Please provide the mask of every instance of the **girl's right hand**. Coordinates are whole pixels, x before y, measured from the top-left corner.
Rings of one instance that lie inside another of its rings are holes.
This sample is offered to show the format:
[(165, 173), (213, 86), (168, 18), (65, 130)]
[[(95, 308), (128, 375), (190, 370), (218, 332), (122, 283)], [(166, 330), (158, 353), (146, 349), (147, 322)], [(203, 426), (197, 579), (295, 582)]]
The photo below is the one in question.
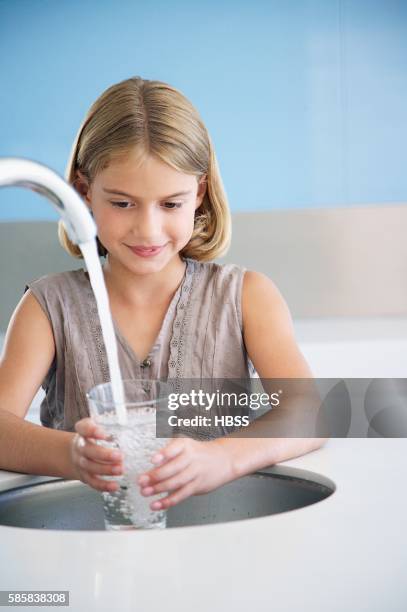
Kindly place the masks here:
[(91, 418), (87, 417), (76, 422), (75, 427), (76, 433), (71, 442), (71, 457), (73, 465), (78, 477), (81, 481), (97, 490), (110, 492), (118, 490), (119, 484), (115, 481), (110, 481), (99, 478), (100, 475), (105, 475), (116, 476), (123, 473), (123, 456), (120, 450), (109, 448), (96, 444), (95, 439), (107, 439), (108, 436)]

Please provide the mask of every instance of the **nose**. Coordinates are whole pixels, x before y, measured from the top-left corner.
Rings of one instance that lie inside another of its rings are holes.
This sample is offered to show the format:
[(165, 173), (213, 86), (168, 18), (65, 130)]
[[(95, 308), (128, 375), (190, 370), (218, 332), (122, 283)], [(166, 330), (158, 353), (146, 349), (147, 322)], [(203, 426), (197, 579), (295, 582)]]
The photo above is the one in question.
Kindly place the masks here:
[(135, 216), (133, 228), (133, 233), (140, 244), (144, 243), (155, 244), (154, 239), (161, 235), (161, 230), (160, 217), (155, 208), (156, 207), (150, 205), (150, 206), (141, 207)]

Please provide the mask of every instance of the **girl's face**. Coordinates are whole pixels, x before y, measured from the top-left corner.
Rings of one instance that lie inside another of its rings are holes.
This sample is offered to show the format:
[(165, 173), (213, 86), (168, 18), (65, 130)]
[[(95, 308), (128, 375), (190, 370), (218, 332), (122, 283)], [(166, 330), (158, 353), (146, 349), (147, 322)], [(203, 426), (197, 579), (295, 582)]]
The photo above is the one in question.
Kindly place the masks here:
[[(109, 166), (96, 176), (90, 188), (83, 194), (93, 214), (98, 230), (98, 238), (109, 253), (109, 263), (118, 263), (134, 273), (148, 273), (163, 269), (188, 243), (193, 231), (195, 210), (200, 206), (206, 191), (205, 176), (198, 185), (196, 176), (179, 172), (157, 158), (149, 156), (140, 164), (134, 152), (121, 161), (112, 161)], [(130, 247), (158, 247), (163, 247), (155, 256), (144, 257), (133, 251)]]

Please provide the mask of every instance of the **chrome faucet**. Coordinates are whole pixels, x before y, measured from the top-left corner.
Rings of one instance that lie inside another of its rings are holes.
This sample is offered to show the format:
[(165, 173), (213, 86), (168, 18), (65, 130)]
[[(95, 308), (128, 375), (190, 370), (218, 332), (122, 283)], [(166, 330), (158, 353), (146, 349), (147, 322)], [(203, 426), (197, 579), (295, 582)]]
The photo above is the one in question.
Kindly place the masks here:
[(9, 157), (0, 157), (0, 187), (15, 186), (25, 187), (43, 195), (49, 199), (62, 218), (66, 230), (71, 241), (77, 245), (95, 240), (97, 232), (95, 223), (88, 209), (76, 191), (61, 177), (55, 172), (43, 164), (25, 158)]

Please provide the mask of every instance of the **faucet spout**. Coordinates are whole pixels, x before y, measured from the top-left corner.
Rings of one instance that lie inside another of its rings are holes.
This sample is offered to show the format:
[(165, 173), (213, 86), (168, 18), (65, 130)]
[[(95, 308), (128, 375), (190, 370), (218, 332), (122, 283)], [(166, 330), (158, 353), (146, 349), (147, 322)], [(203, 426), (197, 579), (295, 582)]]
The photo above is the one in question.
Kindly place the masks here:
[(72, 242), (79, 245), (94, 240), (97, 234), (97, 229), (94, 221), (86, 205), (75, 190), (61, 177), (55, 172), (43, 164), (25, 158), (9, 157), (0, 157), (0, 187), (15, 186), (25, 187), (43, 195), (50, 201), (61, 216), (68, 235)]

